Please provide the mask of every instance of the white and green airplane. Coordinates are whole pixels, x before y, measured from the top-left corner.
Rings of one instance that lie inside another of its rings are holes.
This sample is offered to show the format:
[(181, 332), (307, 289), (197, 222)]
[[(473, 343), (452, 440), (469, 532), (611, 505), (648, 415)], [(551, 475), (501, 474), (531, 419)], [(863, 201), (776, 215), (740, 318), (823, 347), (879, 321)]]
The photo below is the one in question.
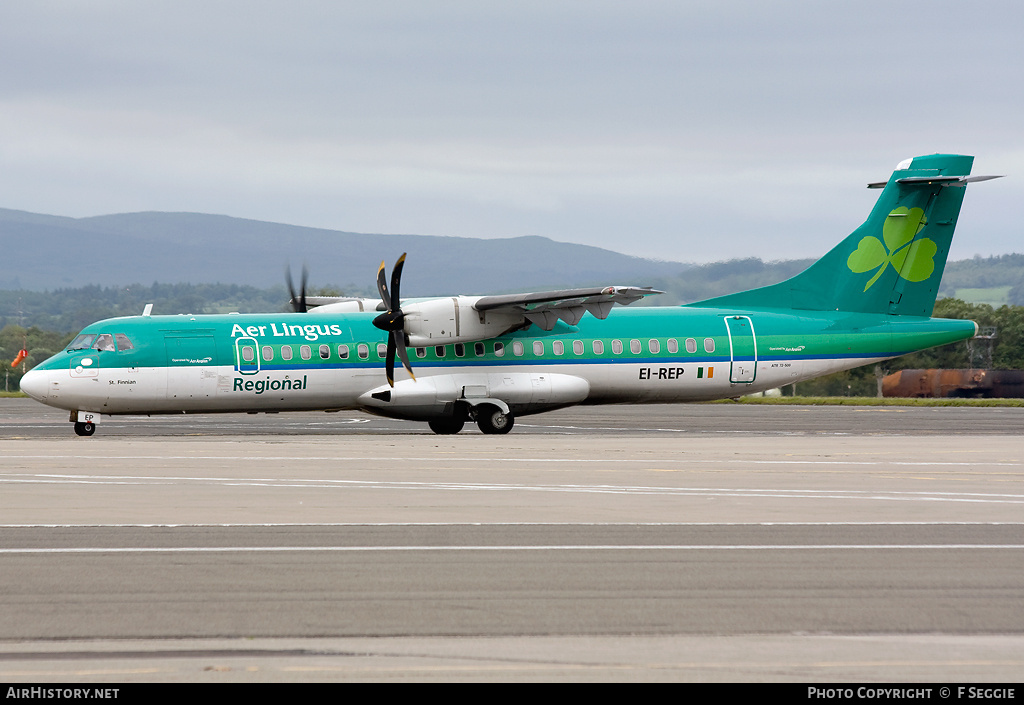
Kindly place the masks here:
[(508, 433), (516, 417), (578, 404), (694, 402), (749, 394), (972, 337), (978, 329), (973, 322), (930, 318), (967, 183), (997, 177), (969, 176), (974, 157), (930, 154), (901, 162), (887, 182), (868, 185), (883, 191), (865, 223), (807, 270), (782, 283), (681, 306), (616, 308), (657, 292), (649, 288), (615, 286), (503, 296), (457, 296), (402, 302), (399, 293), (404, 254), (393, 269), (389, 291), (382, 262), (377, 278), (381, 300), (329, 299), (293, 295), (294, 313), (203, 315), (149, 315), (108, 319), (90, 325), (64, 350), (25, 374), (20, 388), (41, 403), (69, 410), (77, 434), (91, 436), (102, 416), (134, 414), (360, 410), (379, 415), (427, 422), (436, 434), (458, 433), (470, 419), (485, 433)]

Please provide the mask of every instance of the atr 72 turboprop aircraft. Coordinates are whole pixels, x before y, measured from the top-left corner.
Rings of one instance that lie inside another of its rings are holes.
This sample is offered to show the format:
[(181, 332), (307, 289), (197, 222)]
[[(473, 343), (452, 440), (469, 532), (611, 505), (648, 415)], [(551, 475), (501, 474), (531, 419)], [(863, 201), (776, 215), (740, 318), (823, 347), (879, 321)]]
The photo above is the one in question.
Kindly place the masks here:
[(404, 254), (393, 269), (389, 291), (382, 262), (377, 278), (381, 300), (330, 300), (293, 294), (294, 313), (206, 315), (149, 315), (109, 319), (87, 326), (66, 349), (25, 374), (21, 389), (44, 404), (69, 410), (77, 434), (92, 435), (102, 415), (317, 410), (359, 410), (395, 418), (425, 421), (436, 434), (458, 433), (470, 419), (485, 433), (507, 433), (516, 417), (577, 404), (685, 402), (737, 397), (972, 337), (978, 329), (973, 322), (930, 318), (967, 183), (997, 177), (969, 176), (974, 157), (934, 154), (902, 161), (887, 182), (868, 185), (883, 191), (864, 224), (804, 272), (779, 284), (681, 306), (613, 309), (658, 292), (649, 288), (613, 287), (482, 297), (459, 296), (402, 302), (399, 297)]

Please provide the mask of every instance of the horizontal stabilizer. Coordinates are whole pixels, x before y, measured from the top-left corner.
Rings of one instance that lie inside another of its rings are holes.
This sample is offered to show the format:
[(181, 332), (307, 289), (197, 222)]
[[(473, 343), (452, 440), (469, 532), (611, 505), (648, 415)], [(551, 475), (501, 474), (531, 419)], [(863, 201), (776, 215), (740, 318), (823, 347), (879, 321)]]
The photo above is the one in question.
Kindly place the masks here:
[[(924, 186), (936, 185), (962, 187), (969, 183), (985, 181), (1004, 177), (1006, 175), (948, 176), (940, 176), (928, 176), (908, 177), (897, 179), (896, 183), (909, 186), (919, 185)], [(888, 182), (876, 182), (868, 184), (868, 189), (881, 189), (885, 187)]]

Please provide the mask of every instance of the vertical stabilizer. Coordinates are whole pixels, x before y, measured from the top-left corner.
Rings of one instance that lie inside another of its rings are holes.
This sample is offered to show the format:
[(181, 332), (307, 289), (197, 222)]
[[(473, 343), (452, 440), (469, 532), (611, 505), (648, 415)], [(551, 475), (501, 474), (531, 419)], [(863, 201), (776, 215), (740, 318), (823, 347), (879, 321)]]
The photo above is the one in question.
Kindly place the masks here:
[(899, 164), (887, 182), (869, 186), (883, 189), (867, 220), (836, 247), (799, 275), (777, 284), (689, 305), (731, 308), (779, 308), (813, 310), (833, 310), (900, 315), (930, 316), (936, 298), (967, 183), (992, 177), (969, 177), (974, 157), (936, 154), (909, 159)]

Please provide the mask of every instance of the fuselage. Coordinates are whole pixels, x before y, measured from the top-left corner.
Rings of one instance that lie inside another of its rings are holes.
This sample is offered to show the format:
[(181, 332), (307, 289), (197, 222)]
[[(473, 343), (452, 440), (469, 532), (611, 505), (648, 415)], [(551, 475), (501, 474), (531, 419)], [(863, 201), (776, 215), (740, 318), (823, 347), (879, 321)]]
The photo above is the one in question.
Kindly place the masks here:
[(138, 316), (103, 320), (85, 328), (72, 348), (53, 356), (25, 375), (21, 388), (38, 401), (60, 408), (104, 414), (134, 414), (359, 409), (389, 416), (425, 420), (451, 414), (451, 405), (464, 400), (501, 400), (518, 416), (573, 404), (682, 402), (737, 397), (970, 337), (976, 332), (973, 322), (861, 313), (651, 307), (614, 310), (605, 321), (588, 316), (572, 327), (561, 322), (548, 332), (532, 326), (488, 340), (409, 349), (416, 381), (399, 367), (394, 390), (384, 381), (385, 334), (372, 325), (373, 313)]

